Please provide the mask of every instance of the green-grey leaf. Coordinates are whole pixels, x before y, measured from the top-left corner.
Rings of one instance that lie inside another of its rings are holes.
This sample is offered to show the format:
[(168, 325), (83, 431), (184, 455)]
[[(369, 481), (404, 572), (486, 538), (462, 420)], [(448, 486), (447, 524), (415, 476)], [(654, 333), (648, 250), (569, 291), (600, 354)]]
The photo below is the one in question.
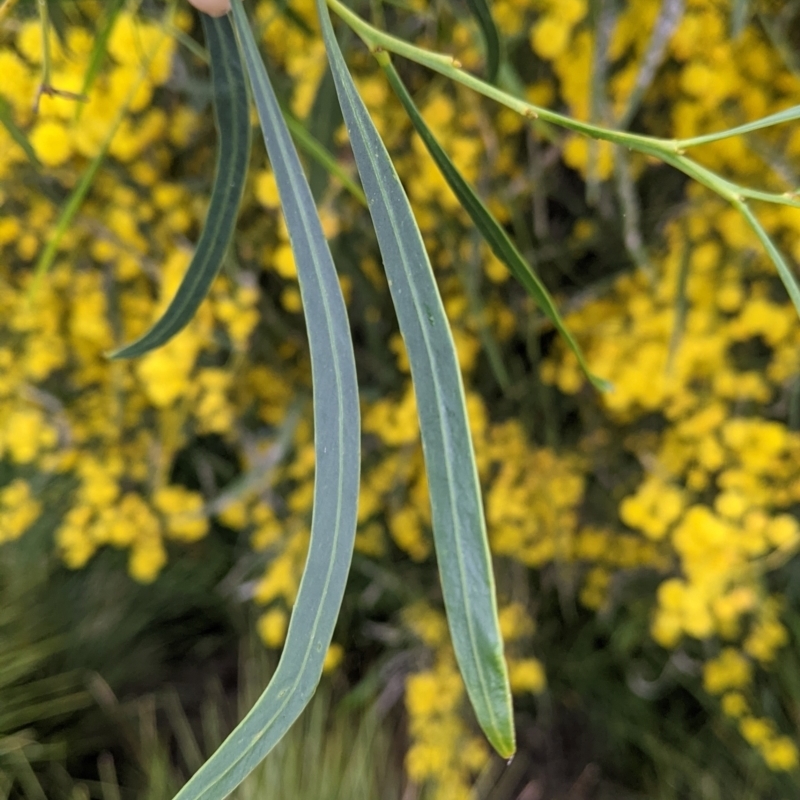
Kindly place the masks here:
[(317, 0), (318, 12), (339, 100), (375, 228), (400, 326), (409, 357), (417, 402), (432, 510), (434, 537), (446, 608), (456, 655), (476, 717), (492, 745), (506, 758), (514, 752), (515, 742), (511, 699), (497, 615), (494, 583), (481, 497), (466, 410), (465, 397), (454, 344), (434, 275), (409, 203), (385, 147), (353, 83), (336, 40), (324, 0)]
[(751, 12), (749, 0), (733, 0), (730, 13), (730, 35), (733, 39), (738, 38), (747, 25)]
[(250, 773), (282, 737), (304, 709), (316, 689), (341, 604), (353, 550), (358, 502), (360, 457), (359, 404), (352, 342), (345, 306), (332, 259), (307, 182), (259, 54), (240, 0), (233, 0), (233, 16), (279, 193), (296, 261), (309, 338), (313, 377), (316, 473), (309, 552), (281, 659), (268, 687), (253, 708), (211, 758), (178, 794), (175, 800), (222, 800)]
[(480, 28), (485, 42), (487, 59), (487, 65), (486, 74), (488, 82), (492, 83), (496, 82), (500, 64), (501, 47), (499, 33), (492, 17), (490, 8), (485, 0), (467, 0), (468, 5)]
[(228, 16), (214, 18), (202, 13), (201, 17), (210, 57), (216, 125), (219, 137), (218, 155), (212, 192), (206, 220), (193, 257), (175, 296), (160, 319), (140, 338), (110, 354), (110, 358), (134, 358), (162, 345), (178, 333), (191, 321), (218, 273), (235, 228), (247, 172), (250, 148), (250, 126), (248, 97), (242, 66), (232, 25)]
[(481, 200), (470, 184), (465, 180), (435, 137), (417, 108), (408, 91), (394, 67), (388, 54), (384, 51), (375, 54), (397, 96), (401, 101), (414, 126), (450, 187), (494, 253), (508, 268), (511, 273), (523, 286), (563, 337), (576, 356), (581, 367), (589, 379), (598, 389), (609, 390), (610, 384), (590, 372), (582, 351), (564, 322), (549, 292), (517, 248), (504, 229)]

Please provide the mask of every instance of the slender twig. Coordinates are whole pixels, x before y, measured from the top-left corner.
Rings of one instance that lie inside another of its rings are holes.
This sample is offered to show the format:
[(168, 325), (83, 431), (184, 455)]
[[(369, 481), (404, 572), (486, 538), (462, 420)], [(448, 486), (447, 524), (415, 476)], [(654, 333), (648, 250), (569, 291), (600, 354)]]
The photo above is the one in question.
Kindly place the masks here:
[[(40, 20), (42, 43), (42, 74), (40, 84), (35, 95), (33, 106), (34, 113), (38, 113), (42, 96), (59, 97), (82, 102), (88, 102), (88, 97), (84, 94), (56, 88), (51, 83), (52, 56), (50, 48), (50, 21), (47, 0), (37, 0)], [(10, 1), (12, 5), (17, 0), (7, 0), (0, 9), (0, 21), (2, 21), (2, 13)]]
[(47, 0), (37, 0), (40, 21), (42, 44), (42, 75), (39, 87), (34, 100), (34, 113), (38, 113), (40, 101), (43, 94), (51, 94), (52, 90), (50, 82), (51, 66), (50, 39), (50, 28), (49, 11), (47, 5)]
[(800, 118), (800, 106), (796, 106), (736, 128), (687, 140), (667, 139), (631, 133), (577, 120), (520, 99), (464, 71), (458, 61), (451, 56), (425, 50), (375, 28), (337, 0), (325, 0), (335, 13), (355, 31), (379, 60), (384, 50), (413, 61), (457, 82), (515, 111), (530, 120), (539, 120), (601, 140), (608, 141), (656, 158), (680, 171), (710, 189), (737, 209), (757, 235), (776, 268), (795, 307), (800, 314), (800, 286), (794, 274), (746, 201), (755, 200), (800, 208), (800, 192), (776, 193), (747, 188), (726, 179), (686, 156), (685, 151), (689, 147), (738, 135)]
[(328, 4), (340, 18), (350, 26), (373, 52), (385, 50), (420, 64), (504, 105), (530, 120), (542, 120), (572, 131), (625, 146), (659, 158), (669, 155), (679, 156), (682, 152), (677, 142), (661, 138), (615, 130), (575, 119), (515, 97), (463, 70), (460, 62), (451, 56), (423, 49), (382, 31), (371, 25), (338, 0), (327, 0)]
[[(592, 56), (592, 66), (590, 108), (590, 121), (594, 123), (605, 122), (607, 114), (607, 93), (608, 55), (609, 45), (617, 16), (615, 4), (609, 0), (593, 0), (594, 40)], [(599, 149), (597, 140), (593, 139), (589, 142), (586, 178), (586, 201), (591, 206), (597, 206), (600, 198), (600, 182), (598, 161), (599, 157)]]
[(653, 81), (656, 72), (662, 61), (668, 45), (684, 14), (685, 0), (663, 0), (632, 91), (629, 97), (625, 108), (616, 121), (615, 127), (626, 129), (633, 119), (647, 90)]
[(621, 206), (624, 242), (626, 249), (638, 267), (644, 271), (649, 272), (649, 258), (641, 232), (641, 213), (639, 200), (636, 193), (636, 187), (631, 172), (627, 152), (617, 147), (614, 156), (614, 166), (618, 198)]

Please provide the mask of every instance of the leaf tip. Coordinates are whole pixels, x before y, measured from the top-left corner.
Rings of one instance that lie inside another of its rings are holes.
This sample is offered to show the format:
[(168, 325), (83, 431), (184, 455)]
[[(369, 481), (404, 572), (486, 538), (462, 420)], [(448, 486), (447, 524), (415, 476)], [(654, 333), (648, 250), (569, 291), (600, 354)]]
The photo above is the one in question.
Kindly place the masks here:
[(140, 346), (141, 338), (129, 343), (105, 352), (104, 355), (107, 359), (113, 361), (133, 358), (145, 354), (151, 350), (154, 346), (146, 346), (143, 348)]
[(488, 737), (491, 745), (502, 758), (510, 763), (514, 756), (517, 750), (514, 730), (512, 726), (508, 731), (494, 731), (492, 736)]

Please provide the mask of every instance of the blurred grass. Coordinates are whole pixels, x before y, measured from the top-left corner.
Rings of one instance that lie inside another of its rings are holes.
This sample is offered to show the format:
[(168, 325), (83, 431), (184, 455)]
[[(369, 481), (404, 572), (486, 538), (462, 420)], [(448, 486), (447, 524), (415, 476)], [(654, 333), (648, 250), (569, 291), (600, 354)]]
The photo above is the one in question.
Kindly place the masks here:
[[(344, 800), (348, 798), (400, 798), (402, 793), (401, 756), (396, 733), (378, 714), (375, 706), (337, 702), (331, 684), (323, 683), (305, 713), (268, 757), (231, 796), (235, 800), (254, 800), (266, 797), (276, 800)], [(233, 703), (220, 679), (208, 681), (200, 707), (190, 711), (175, 688), (145, 696), (130, 704), (118, 704), (106, 694), (106, 711), (119, 720), (125, 731), (135, 769), (126, 778), (139, 789), (123, 788), (114, 780), (105, 788), (104, 800), (133, 792), (140, 800), (169, 800), (194, 771), (213, 753), (237, 720), (253, 706), (274, 669), (274, 661), (259, 644), (251, 640), (241, 647), (238, 690)]]
[(68, 636), (55, 625), (44, 596), (48, 569), (43, 565), (21, 564), (5, 550), (0, 565), (0, 798), (16, 797), (34, 800), (50, 797), (47, 778), (41, 774), (50, 764), (64, 761), (68, 744), (57, 728), (91, 704), (91, 697), (84, 687), (80, 671), (66, 667), (65, 657), (69, 644)]

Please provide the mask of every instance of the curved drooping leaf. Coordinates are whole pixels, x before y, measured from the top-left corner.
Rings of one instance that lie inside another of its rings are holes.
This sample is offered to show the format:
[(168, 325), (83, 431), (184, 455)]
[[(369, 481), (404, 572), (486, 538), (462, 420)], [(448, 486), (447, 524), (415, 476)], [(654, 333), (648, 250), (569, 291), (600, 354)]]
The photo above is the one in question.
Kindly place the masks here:
[(248, 99), (245, 80), (231, 21), (227, 16), (215, 18), (202, 14), (201, 18), (210, 57), (216, 126), (219, 137), (218, 155), (212, 192), (206, 220), (193, 257), (175, 296), (160, 319), (140, 338), (110, 354), (110, 358), (131, 358), (139, 356), (166, 343), (189, 323), (207, 294), (220, 268), (234, 231), (247, 173), (250, 149), (250, 127)]
[(309, 552), (280, 662), (267, 688), (253, 708), (211, 758), (178, 794), (175, 800), (222, 800), (257, 766), (299, 716), (314, 693), (339, 612), (353, 551), (358, 501), (360, 457), (359, 403), (352, 341), (345, 307), (332, 258), (307, 183), (240, 1), (233, 0), (233, 16), (276, 181), (296, 262), (309, 339), (313, 377), (316, 472)]
[(481, 497), (466, 410), (465, 397), (454, 344), (434, 275), (409, 203), (385, 147), (353, 83), (336, 40), (324, 0), (317, 0), (318, 12), (339, 100), (375, 228), (400, 326), (408, 354), (417, 401), (432, 510), (434, 537), (446, 608), (456, 655), (476, 717), (491, 743), (503, 757), (509, 757), (515, 749), (511, 699), (497, 615), (494, 583)]
[(504, 229), (478, 196), (470, 184), (465, 180), (435, 137), (419, 111), (386, 52), (375, 53), (393, 89), (401, 101), (415, 128), (448, 184), (496, 256), (504, 263), (515, 278), (521, 283), (571, 348), (588, 379), (600, 390), (609, 389), (609, 383), (591, 373), (580, 348), (564, 322), (549, 292), (517, 248)]
[(499, 33), (492, 16), (488, 3), (484, 0), (466, 0), (468, 5), (480, 28), (485, 42), (487, 59), (486, 72), (487, 80), (491, 83), (496, 82), (500, 64), (501, 46)]

